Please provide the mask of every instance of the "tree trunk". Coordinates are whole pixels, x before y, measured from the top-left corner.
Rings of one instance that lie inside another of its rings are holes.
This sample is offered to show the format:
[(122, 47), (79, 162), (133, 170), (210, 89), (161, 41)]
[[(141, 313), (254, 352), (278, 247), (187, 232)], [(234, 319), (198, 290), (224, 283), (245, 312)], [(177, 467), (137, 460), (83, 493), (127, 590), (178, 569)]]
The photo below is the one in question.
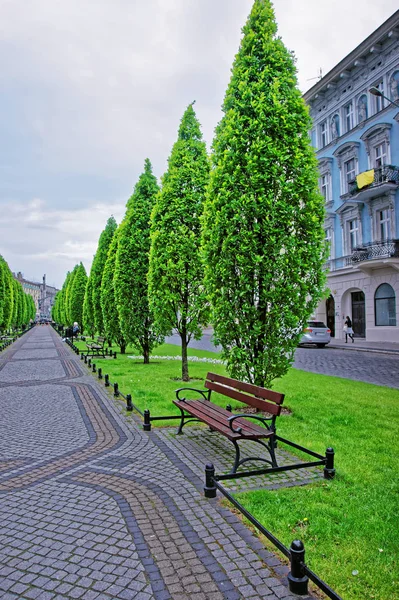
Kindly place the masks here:
[(125, 342), (121, 342), (120, 345), (120, 354), (125, 354), (126, 352), (126, 344)]
[(182, 330), (180, 334), (181, 338), (182, 365), (182, 380), (188, 383), (189, 379), (188, 363), (187, 356), (187, 351), (188, 343), (187, 345), (186, 325), (187, 324), (183, 323)]
[(149, 364), (150, 360), (150, 351), (148, 337), (146, 336), (143, 341), (142, 347), (143, 351), (143, 355), (144, 361), (143, 359), (144, 364)]

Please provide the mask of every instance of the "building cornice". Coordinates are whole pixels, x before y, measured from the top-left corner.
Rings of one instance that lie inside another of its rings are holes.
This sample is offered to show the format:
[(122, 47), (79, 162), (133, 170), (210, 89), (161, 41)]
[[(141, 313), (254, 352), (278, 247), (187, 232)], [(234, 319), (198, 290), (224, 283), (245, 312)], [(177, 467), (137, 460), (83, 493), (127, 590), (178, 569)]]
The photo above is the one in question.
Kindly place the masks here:
[(398, 36), (398, 32), (396, 28), (399, 28), (399, 9), (396, 12), (340, 62), (319, 81), (303, 95), (305, 102), (309, 103), (319, 95), (336, 86), (337, 80), (345, 79), (353, 68), (363, 66), (365, 57), (379, 54), (382, 42), (387, 39), (395, 40)]

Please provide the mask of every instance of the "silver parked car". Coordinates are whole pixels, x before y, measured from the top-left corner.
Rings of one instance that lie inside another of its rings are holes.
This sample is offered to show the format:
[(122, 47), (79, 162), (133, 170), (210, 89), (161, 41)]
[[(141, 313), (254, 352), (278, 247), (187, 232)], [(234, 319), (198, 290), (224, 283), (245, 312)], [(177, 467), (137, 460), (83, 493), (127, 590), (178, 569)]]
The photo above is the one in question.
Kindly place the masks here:
[(331, 331), (324, 323), (320, 321), (313, 320), (307, 322), (307, 325), (304, 330), (302, 338), (300, 340), (299, 345), (310, 344), (316, 344), (318, 348), (322, 348), (326, 346), (331, 340)]

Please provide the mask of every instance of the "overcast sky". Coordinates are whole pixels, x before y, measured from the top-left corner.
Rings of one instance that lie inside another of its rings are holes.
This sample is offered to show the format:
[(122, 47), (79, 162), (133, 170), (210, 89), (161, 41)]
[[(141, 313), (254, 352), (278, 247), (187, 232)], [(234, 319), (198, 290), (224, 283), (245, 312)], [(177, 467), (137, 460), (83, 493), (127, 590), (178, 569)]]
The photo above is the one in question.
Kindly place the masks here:
[[(241, 31), (252, 6), (252, 0), (0, 0), (0, 251), (13, 271), (22, 271), (27, 279), (40, 280), (45, 272), (48, 282), (60, 287), (68, 270), (81, 260), (89, 270), (101, 231), (111, 213), (120, 222), (128, 198), (143, 167), (144, 158), (150, 158), (157, 178), (163, 174), (183, 111), (193, 101), (209, 149), (215, 127), (221, 116), (220, 108), (229, 79), (232, 62), (239, 46)], [(304, 92), (316, 82), (319, 68), (326, 74), (330, 69), (396, 11), (398, 0), (275, 0), (275, 8), (279, 31), (286, 45), (296, 54), (300, 89)]]

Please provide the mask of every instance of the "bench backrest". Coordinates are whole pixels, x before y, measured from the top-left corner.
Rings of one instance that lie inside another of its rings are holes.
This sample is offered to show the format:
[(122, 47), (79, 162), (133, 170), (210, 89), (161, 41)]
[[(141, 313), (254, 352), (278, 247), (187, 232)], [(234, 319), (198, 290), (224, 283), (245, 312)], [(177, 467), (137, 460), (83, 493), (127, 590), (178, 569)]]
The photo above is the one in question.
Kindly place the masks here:
[(97, 342), (101, 344), (103, 344), (105, 341), (105, 337), (98, 336), (100, 337), (97, 338)]
[(279, 393), (268, 389), (243, 382), (213, 373), (208, 372), (205, 382), (205, 388), (237, 400), (262, 411), (270, 413), (276, 416), (280, 414), (284, 398), (284, 394)]

